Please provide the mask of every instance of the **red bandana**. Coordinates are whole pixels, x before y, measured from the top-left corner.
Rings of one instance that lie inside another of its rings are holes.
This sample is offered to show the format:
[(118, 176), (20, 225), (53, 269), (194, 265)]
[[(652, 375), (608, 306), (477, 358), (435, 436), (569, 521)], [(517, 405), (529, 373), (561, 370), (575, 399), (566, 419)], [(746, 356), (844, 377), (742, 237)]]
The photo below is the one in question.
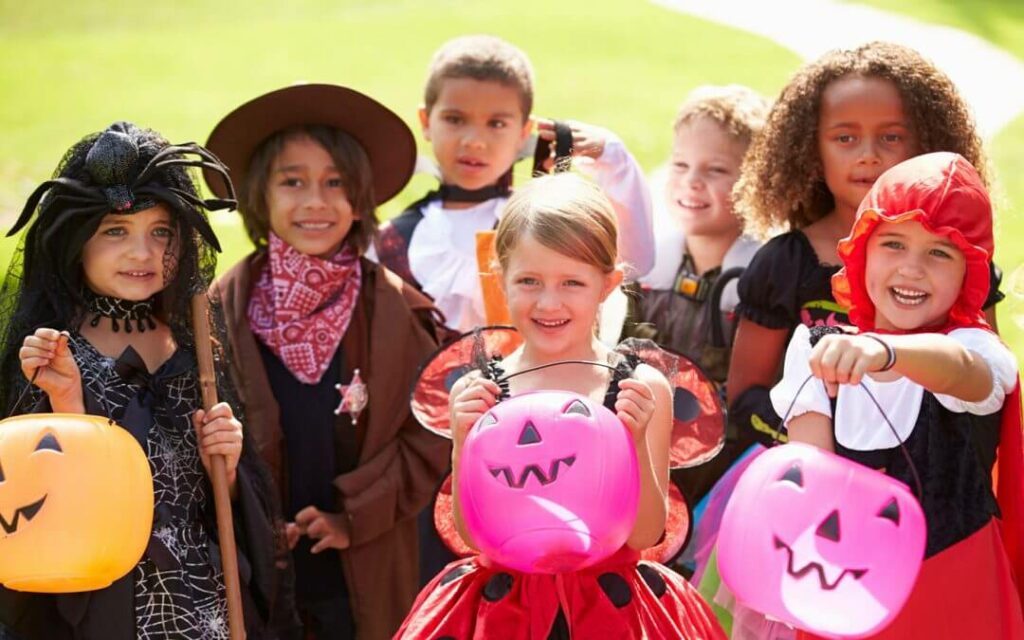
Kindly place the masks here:
[(327, 369), (350, 322), (360, 287), (361, 271), (358, 254), (347, 245), (333, 257), (326, 260), (302, 254), (272, 233), (269, 237), (268, 268), (264, 269), (254, 286), (248, 310), (248, 316), (251, 329), (301, 383), (314, 384), (319, 382)]

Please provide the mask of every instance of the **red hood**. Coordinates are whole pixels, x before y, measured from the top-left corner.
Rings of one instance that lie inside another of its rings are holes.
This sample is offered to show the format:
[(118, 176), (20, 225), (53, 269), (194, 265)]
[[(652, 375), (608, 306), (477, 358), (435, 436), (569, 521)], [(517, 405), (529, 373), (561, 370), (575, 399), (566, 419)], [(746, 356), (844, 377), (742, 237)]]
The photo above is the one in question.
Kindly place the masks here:
[(944, 332), (961, 327), (988, 328), (982, 309), (990, 287), (990, 262), (994, 247), (991, 203), (982, 179), (972, 165), (959, 154), (939, 152), (918, 156), (894, 166), (879, 177), (860, 206), (851, 233), (838, 244), (838, 253), (845, 267), (832, 277), (833, 295), (838, 303), (848, 308), (850, 321), (863, 331), (875, 331), (875, 308), (868, 295), (865, 283), (866, 246), (869, 238), (878, 225), (884, 222), (898, 223), (912, 220), (920, 222), (928, 231), (946, 237), (962, 251), (966, 259), (966, 273), (959, 297), (951, 309), (947, 324), (927, 330)]

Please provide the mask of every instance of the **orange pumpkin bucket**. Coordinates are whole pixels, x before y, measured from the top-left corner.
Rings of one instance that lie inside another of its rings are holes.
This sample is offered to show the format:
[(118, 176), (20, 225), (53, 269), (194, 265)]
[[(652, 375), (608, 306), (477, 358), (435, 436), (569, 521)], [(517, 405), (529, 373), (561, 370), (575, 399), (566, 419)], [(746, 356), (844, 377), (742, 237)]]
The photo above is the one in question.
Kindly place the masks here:
[(50, 593), (86, 591), (104, 588), (128, 573), (139, 561), (148, 543), (153, 519), (153, 483), (149, 463), (141, 447), (127, 431), (100, 416), (73, 414), (28, 414), (0, 420), (0, 583), (13, 590)]

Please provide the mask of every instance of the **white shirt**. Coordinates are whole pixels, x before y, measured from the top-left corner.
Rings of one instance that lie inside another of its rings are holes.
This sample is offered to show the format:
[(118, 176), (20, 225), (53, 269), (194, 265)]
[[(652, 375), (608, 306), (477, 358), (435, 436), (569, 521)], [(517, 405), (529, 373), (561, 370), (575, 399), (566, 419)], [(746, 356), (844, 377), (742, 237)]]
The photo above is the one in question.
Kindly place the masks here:
[(485, 324), (485, 312), (479, 281), (479, 268), (476, 255), (476, 232), (491, 230), (497, 223), (499, 215), (507, 202), (507, 197), (491, 199), (465, 209), (445, 209), (440, 200), (432, 200), (423, 207), (423, 218), (415, 228), (409, 242), (408, 253), (410, 271), (446, 318), (448, 327), (463, 332)]
[[(836, 411), (833, 420), (836, 442), (849, 449), (864, 451), (888, 449), (896, 446), (911, 435), (917, 420), (925, 390), (922, 386), (904, 377), (888, 382), (879, 382), (866, 375), (862, 381), (885, 412), (895, 430), (895, 435), (862, 388), (849, 385), (840, 385), (836, 401)], [(937, 400), (950, 412), (989, 415), (1000, 410), (1007, 394), (1013, 391), (1017, 383), (1017, 360), (993, 332), (975, 328), (954, 329), (947, 335), (982, 357), (990, 366), (994, 384), (989, 396), (979, 402), (968, 402), (949, 395), (934, 394)], [(808, 363), (811, 350), (808, 327), (801, 325), (796, 329), (787, 349), (783, 379), (769, 392), (775, 412), (788, 422), (798, 416), (811, 411), (832, 417), (831, 405), (822, 381), (812, 378), (794, 399), (798, 389), (811, 373)]]
[[(448, 327), (460, 331), (468, 331), (485, 323), (484, 306), (480, 287), (476, 254), (476, 232), (494, 229), (508, 199), (502, 197), (485, 201), (467, 209), (444, 209), (439, 201), (431, 201), (423, 209), (423, 218), (416, 227), (409, 241), (408, 254), (410, 271), (446, 318)], [(601, 187), (612, 202), (619, 225), (618, 258), (627, 265), (626, 276), (630, 280), (648, 272), (654, 264), (654, 238), (651, 213), (651, 198), (642, 169), (619, 138), (609, 133), (602, 155), (596, 160), (588, 158), (574, 158), (574, 167), (595, 181)]]

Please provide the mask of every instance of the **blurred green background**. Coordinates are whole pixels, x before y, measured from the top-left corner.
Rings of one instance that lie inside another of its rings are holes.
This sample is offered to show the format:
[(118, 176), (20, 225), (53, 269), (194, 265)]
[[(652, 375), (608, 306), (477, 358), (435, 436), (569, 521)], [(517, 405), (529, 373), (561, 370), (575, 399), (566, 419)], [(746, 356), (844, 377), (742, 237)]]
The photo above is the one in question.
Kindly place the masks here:
[[(516, 43), (530, 55), (537, 74), (535, 114), (577, 119), (605, 126), (619, 133), (648, 172), (666, 160), (671, 140), (671, 119), (678, 104), (693, 87), (706, 83), (743, 83), (773, 97), (800, 63), (798, 56), (771, 41), (645, 3), (523, 0), (512, 2), (377, 0), (319, 0), (219, 2), (196, 0), (38, 0), (30, 3), (0, 0), (0, 226), (9, 227), (32, 189), (51, 174), (63, 152), (83, 135), (123, 118), (157, 129), (173, 141), (204, 141), (215, 123), (232, 108), (263, 92), (299, 81), (330, 82), (353, 86), (387, 104), (413, 126), (429, 57), (444, 40), (463, 33), (493, 33)], [(1024, 243), (1013, 241), (1024, 227), (1019, 211), (1024, 204), (1024, 119), (1022, 115), (990, 142), (1000, 196), (997, 260), (1007, 273), (1003, 284), (1009, 298), (1000, 308), (1000, 327), (1020, 356), (1024, 354), (1024, 277), (1014, 269), (1024, 261)], [(1024, 59), (1024, 2), (1009, 0), (954, 2), (950, 0), (909, 0), (900, 3), (869, 0), (867, 4), (974, 32)], [(220, 267), (226, 268), (251, 249), (236, 214), (216, 214), (215, 225), (226, 249)], [(388, 218), (433, 186), (433, 180), (421, 176), (381, 211)], [(15, 242), (0, 242), (0, 260), (5, 265)]]

